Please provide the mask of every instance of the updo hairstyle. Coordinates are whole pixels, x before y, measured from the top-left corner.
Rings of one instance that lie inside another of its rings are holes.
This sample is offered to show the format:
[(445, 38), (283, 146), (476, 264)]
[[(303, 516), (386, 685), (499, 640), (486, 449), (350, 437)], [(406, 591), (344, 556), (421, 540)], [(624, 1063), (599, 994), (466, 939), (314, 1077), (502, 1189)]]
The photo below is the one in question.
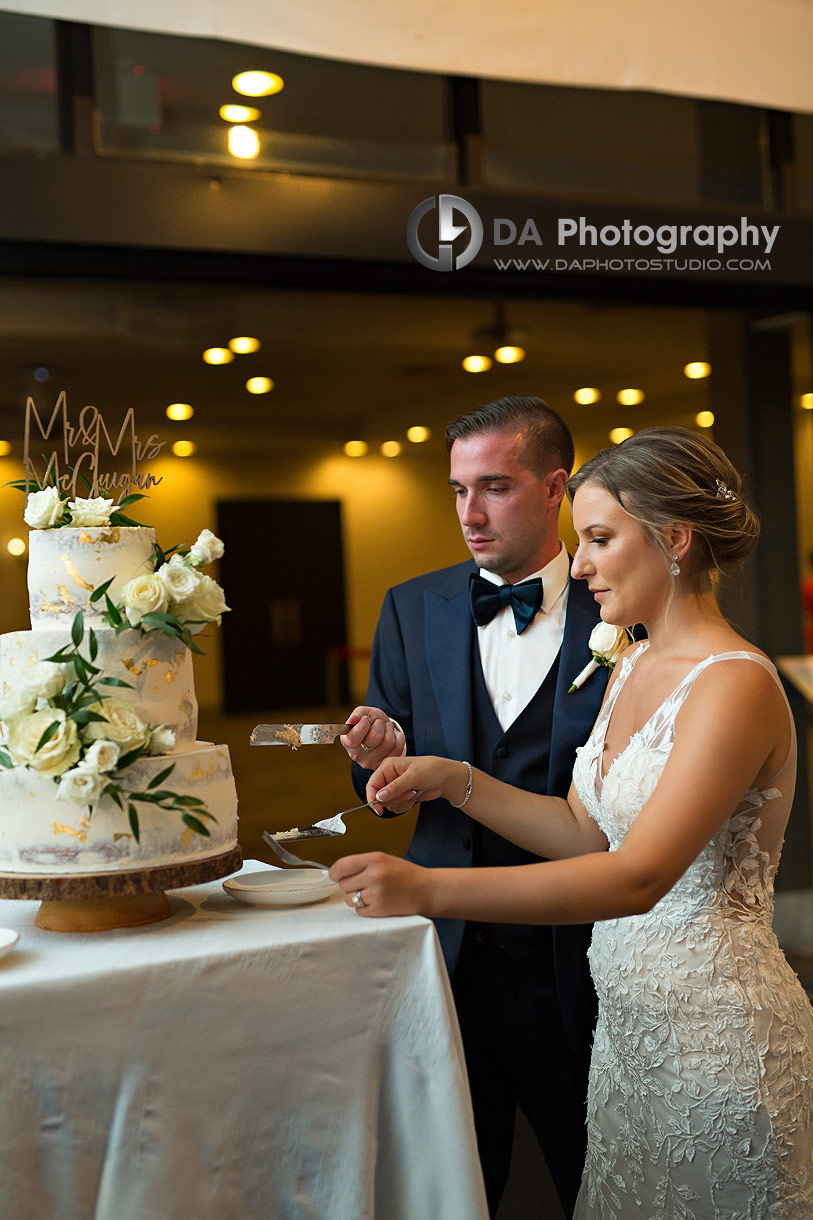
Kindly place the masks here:
[(576, 489), (588, 482), (601, 486), (651, 537), (669, 565), (672, 559), (664, 538), (664, 530), (676, 523), (690, 526), (694, 534), (688, 553), (681, 561), (682, 576), (699, 581), (704, 577), (737, 566), (753, 552), (761, 529), (757, 515), (741, 495), (741, 476), (717, 444), (683, 427), (655, 427), (642, 430), (616, 446), (602, 451), (583, 465), (568, 481), (566, 492), (571, 506)]

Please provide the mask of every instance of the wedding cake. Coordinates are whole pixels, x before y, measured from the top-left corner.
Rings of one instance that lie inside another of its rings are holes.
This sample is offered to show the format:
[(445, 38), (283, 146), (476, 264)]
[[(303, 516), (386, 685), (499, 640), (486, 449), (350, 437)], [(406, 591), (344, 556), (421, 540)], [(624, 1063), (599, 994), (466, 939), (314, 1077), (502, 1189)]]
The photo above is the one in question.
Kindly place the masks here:
[(0, 635), (0, 872), (63, 875), (130, 870), (195, 861), (224, 853), (237, 844), (237, 799), (227, 746), (197, 741), (197, 708), (192, 663), (193, 637), (227, 610), (220, 585), (199, 570), (222, 554), (222, 543), (206, 529), (191, 548), (160, 552), (152, 528), (130, 523), (110, 499), (69, 500), (51, 486), (27, 496), (26, 522), (39, 527), (30, 532), (28, 577), (31, 629)]

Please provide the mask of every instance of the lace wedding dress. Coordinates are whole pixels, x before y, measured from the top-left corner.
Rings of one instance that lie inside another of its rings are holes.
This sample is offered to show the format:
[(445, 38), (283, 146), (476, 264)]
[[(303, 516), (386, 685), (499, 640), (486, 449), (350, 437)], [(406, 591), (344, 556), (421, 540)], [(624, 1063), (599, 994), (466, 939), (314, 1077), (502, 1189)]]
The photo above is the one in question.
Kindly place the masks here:
[[(574, 1220), (810, 1220), (813, 1215), (813, 1010), (772, 932), (773, 881), (792, 798), (796, 747), (766, 788), (748, 791), (728, 821), (670, 891), (646, 914), (597, 922), (589, 955), (600, 1006), (592, 1059), (588, 1103), (588, 1156)], [(779, 679), (770, 663), (752, 652), (726, 652), (697, 664), (601, 777), (604, 740), (614, 703), (646, 643), (622, 659), (622, 669), (587, 744), (579, 750), (573, 776), (579, 796), (615, 850), (654, 789), (671, 751), (676, 717), (693, 684), (707, 666), (730, 659), (751, 659)]]

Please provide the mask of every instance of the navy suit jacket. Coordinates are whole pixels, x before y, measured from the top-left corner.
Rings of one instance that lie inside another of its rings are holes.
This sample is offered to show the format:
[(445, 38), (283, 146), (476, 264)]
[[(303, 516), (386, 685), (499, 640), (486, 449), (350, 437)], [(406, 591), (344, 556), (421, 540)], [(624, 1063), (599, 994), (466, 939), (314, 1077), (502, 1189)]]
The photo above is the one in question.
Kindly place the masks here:
[[(472, 560), (412, 579), (387, 591), (373, 643), (367, 703), (381, 708), (398, 721), (406, 733), (408, 754), (434, 754), (462, 761), (473, 757), (472, 673), (476, 635), (470, 610), (469, 575), (478, 568)], [(540, 737), (550, 737), (547, 793), (565, 797), (570, 787), (576, 748), (588, 738), (606, 687), (608, 671), (600, 667), (576, 693), (567, 694), (573, 679), (590, 660), (588, 638), (599, 617), (598, 608), (584, 581), (571, 579), (552, 721), (539, 726)], [(472, 865), (472, 837), (469, 816), (442, 800), (423, 802), (407, 858), (430, 867), (464, 867)], [(592, 1020), (593, 1000), (586, 955), (589, 932), (583, 926), (553, 928), (554, 967), (565, 1023), (584, 1030), (586, 1008)], [(450, 975), (456, 963), (465, 927), (462, 921), (438, 920), (436, 924)], [(353, 782), (363, 800), (369, 772), (354, 763)]]

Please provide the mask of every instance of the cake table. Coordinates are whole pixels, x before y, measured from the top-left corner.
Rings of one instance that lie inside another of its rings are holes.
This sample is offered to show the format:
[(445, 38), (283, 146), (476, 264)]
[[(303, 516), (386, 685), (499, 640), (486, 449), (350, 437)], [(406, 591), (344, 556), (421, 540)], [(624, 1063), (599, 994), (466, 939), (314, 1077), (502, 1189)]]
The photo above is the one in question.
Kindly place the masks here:
[(34, 922), (41, 929), (66, 932), (88, 932), (140, 926), (168, 918), (172, 912), (165, 890), (205, 883), (229, 875), (240, 868), (242, 856), (239, 846), (228, 851), (196, 861), (116, 872), (63, 875), (0, 873), (0, 898), (21, 900), (40, 899), (41, 903)]

